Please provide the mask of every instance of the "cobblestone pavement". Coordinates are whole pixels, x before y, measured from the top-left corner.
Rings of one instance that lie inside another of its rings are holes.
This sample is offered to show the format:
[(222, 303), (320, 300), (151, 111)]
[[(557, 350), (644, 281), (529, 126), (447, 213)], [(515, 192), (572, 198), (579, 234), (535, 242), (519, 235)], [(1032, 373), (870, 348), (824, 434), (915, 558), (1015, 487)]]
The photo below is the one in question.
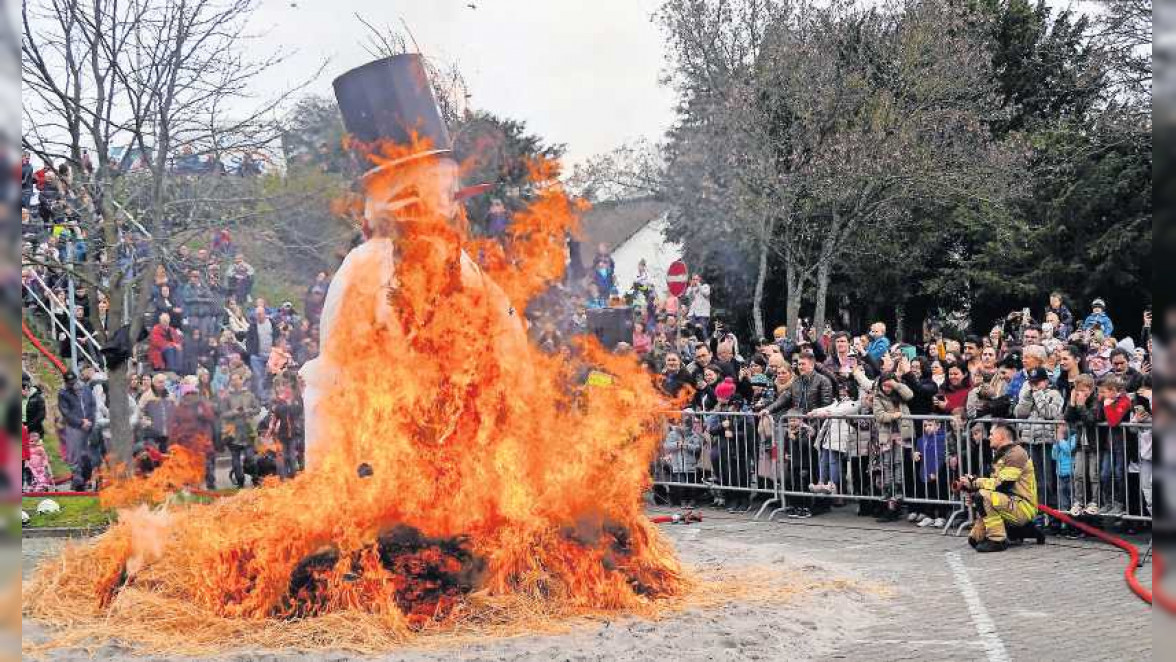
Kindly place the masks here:
[[(878, 606), (878, 619), (851, 641), (845, 641), (824, 659), (881, 662), (904, 660), (1067, 660), (1148, 660), (1152, 659), (1152, 609), (1131, 592), (1122, 577), (1128, 557), (1122, 551), (1098, 541), (1049, 538), (1045, 546), (1028, 545), (997, 554), (976, 554), (964, 540), (904, 523), (882, 524), (850, 514), (851, 506), (826, 515), (804, 520), (780, 519), (769, 522), (703, 509), (708, 535), (769, 541), (893, 586), (895, 596)], [(1150, 588), (1151, 565), (1139, 569), (1140, 580)]]
[[(1050, 539), (1045, 546), (1027, 545), (1001, 554), (979, 555), (962, 540), (905, 523), (883, 524), (853, 516), (848, 507), (808, 520), (753, 521), (751, 517), (703, 509), (704, 523), (663, 527), (689, 562), (756, 566), (774, 560), (812, 565), (821, 572), (858, 579), (888, 588), (889, 597), (862, 601), (857, 627), (840, 627), (820, 645), (771, 648), (786, 639), (805, 636), (822, 625), (821, 608), (853, 612), (843, 603), (816, 604), (813, 611), (790, 605), (762, 607), (772, 613), (755, 615), (753, 623), (745, 610), (738, 617), (744, 627), (733, 629), (713, 617), (682, 615), (676, 628), (664, 623), (627, 625), (622, 637), (588, 643), (605, 633), (575, 633), (550, 639), (524, 638), (439, 655), (414, 654), (411, 660), (599, 660), (623, 658), (637, 660), (771, 660), (794, 659), (895, 661), (904, 660), (1000, 661), (1005, 660), (1143, 660), (1152, 658), (1152, 610), (1129, 591), (1122, 577), (1127, 555), (1101, 542)], [(26, 574), (39, 558), (56, 553), (61, 541), (25, 539), (21, 555)], [(231, 660), (341, 660), (351, 656), (259, 656), (238, 654)], [(668, 644), (684, 632), (697, 632), (697, 646), (670, 651)], [(769, 639), (752, 636), (763, 627), (779, 630)], [(1150, 585), (1151, 566), (1140, 569), (1140, 579)], [(722, 637), (711, 641), (708, 630), (723, 629)], [(673, 511), (653, 508), (652, 515)], [(386, 659), (411, 659), (397, 655)]]

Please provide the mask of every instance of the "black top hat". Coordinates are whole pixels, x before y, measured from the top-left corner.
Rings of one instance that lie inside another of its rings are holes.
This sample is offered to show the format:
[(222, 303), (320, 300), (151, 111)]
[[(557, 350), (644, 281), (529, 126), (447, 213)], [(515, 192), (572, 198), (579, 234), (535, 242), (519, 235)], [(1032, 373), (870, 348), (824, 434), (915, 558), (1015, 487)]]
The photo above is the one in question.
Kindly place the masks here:
[(433, 148), (416, 156), (449, 152), (452, 146), (448, 131), (434, 96), (420, 54), (402, 54), (374, 61), (348, 71), (334, 80), (333, 85), (347, 131), (357, 140), (368, 143), (386, 140), (402, 145), (411, 145), (414, 132), (418, 139), (426, 139)]

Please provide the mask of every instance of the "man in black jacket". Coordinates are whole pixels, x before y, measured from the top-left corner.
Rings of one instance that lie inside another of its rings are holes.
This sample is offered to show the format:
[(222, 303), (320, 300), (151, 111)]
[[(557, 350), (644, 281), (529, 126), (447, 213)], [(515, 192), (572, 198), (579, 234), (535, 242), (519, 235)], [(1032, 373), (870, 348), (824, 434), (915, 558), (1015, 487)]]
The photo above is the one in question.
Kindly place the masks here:
[(94, 423), (96, 416), (96, 402), (92, 391), (78, 379), (72, 371), (66, 373), (64, 387), (58, 392), (58, 407), (64, 426), (64, 439), (66, 451), (66, 459), (72, 470), (71, 486), (74, 491), (82, 491), (89, 480), (93, 468), (101, 459), (92, 457), (89, 441), (90, 436), (94, 433)]
[(675, 352), (666, 353), (664, 367), (660, 384), (661, 390), (671, 397), (677, 397), (682, 389), (687, 386), (693, 386), (695, 380), (691, 375), (682, 365), (681, 357)]
[(805, 414), (815, 409), (833, 404), (833, 387), (830, 379), (815, 370), (816, 356), (810, 351), (806, 350), (800, 353), (798, 361), (799, 376), (793, 379), (787, 390), (778, 395), (776, 401), (760, 412), (769, 414), (794, 408)]

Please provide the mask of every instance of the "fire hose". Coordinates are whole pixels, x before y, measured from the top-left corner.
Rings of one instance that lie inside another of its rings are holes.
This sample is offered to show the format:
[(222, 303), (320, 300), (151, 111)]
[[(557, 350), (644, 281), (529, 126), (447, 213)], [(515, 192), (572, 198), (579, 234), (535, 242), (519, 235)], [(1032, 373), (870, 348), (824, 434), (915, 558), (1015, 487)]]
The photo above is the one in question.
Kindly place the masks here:
[[(1160, 606), (1171, 613), (1176, 613), (1176, 602), (1167, 596), (1155, 585), (1155, 581), (1163, 576), (1163, 561), (1160, 555), (1153, 551), (1153, 590), (1149, 590), (1141, 584), (1136, 575), (1140, 562), (1141, 556), (1138, 548), (1122, 538), (1085, 523), (1078, 521), (1069, 515), (1044, 504), (1038, 504), (1038, 510), (1091, 536), (1121, 549), (1129, 555), (1129, 563), (1125, 571), (1124, 576), (1129, 588), (1141, 599), (1149, 605), (1153, 604), (1153, 591)], [(952, 492), (975, 492), (973, 477), (967, 476), (951, 482)]]
[(1153, 552), (1153, 590), (1149, 590), (1141, 584), (1136, 575), (1136, 571), (1140, 565), (1140, 553), (1137, 547), (1124, 539), (1092, 526), (1078, 521), (1070, 516), (1044, 504), (1038, 504), (1039, 510), (1087, 534), (1119, 548), (1129, 555), (1129, 563), (1124, 574), (1128, 586), (1135, 594), (1148, 604), (1153, 604), (1153, 591), (1162, 608), (1172, 613), (1176, 613), (1176, 603), (1155, 586), (1155, 581), (1163, 576), (1163, 561), (1158, 553)]

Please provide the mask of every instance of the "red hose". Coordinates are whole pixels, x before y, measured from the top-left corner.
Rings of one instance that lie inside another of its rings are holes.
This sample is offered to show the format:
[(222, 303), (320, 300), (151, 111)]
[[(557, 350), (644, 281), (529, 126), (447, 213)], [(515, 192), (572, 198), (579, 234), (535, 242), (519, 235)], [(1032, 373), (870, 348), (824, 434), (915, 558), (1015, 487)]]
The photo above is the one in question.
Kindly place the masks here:
[(62, 363), (60, 359), (46, 349), (31, 331), (24, 320), (22, 318), (22, 330), (25, 336), (42, 355), (49, 359), (52, 364), (64, 375), (67, 371), (66, 366)]
[[(1078, 529), (1089, 535), (1120, 548), (1128, 554), (1130, 561), (1125, 573), (1126, 582), (1132, 591), (1143, 600), (1149, 604), (1153, 604), (1153, 593), (1141, 584), (1136, 576), (1136, 571), (1139, 565), (1140, 555), (1138, 548), (1134, 545), (1121, 538), (1089, 525), (1077, 521), (1068, 515), (1048, 506), (1039, 504), (1038, 508), (1045, 513)], [(1153, 552), (1153, 589), (1155, 583), (1163, 574), (1163, 563), (1160, 554)], [(1176, 613), (1176, 604), (1161, 591), (1156, 591), (1160, 605), (1166, 610)]]

